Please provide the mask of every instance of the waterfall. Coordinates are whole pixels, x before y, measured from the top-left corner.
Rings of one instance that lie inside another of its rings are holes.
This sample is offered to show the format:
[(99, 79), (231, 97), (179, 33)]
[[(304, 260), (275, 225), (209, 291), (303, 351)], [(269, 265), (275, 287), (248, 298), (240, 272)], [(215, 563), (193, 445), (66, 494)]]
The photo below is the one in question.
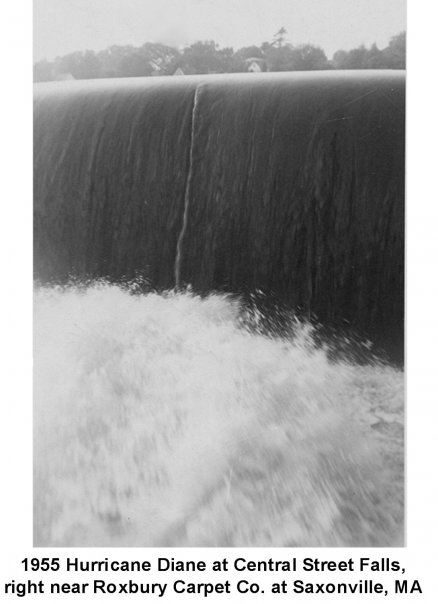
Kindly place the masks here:
[(113, 282), (141, 280), (159, 290), (187, 285), (200, 294), (216, 291), (236, 294), (248, 300), (258, 291), (267, 300), (320, 322), (327, 327), (353, 333), (376, 342), (397, 359), (403, 358), (404, 286), (404, 73), (371, 71), (244, 75), (176, 78), (147, 78), (37, 85), (35, 100), (35, 274), (39, 282), (105, 278)]
[(35, 304), (34, 423), (34, 545), (39, 546), (273, 546), (302, 547), (401, 546), (404, 541), (404, 376), (402, 372), (404, 320), (404, 73), (364, 71), (154, 78), (55, 83), (35, 86), (34, 217)]

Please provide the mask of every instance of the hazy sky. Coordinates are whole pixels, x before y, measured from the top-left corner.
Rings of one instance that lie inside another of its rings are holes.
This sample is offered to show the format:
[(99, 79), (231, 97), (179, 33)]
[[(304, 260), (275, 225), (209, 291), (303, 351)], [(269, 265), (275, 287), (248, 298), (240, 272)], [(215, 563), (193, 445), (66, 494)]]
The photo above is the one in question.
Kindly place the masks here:
[(146, 42), (160, 42), (175, 46), (190, 44), (198, 40), (214, 40), (222, 47), (231, 45), (234, 49), (272, 39), (274, 33), (283, 26), (288, 30), (288, 40), (293, 44), (309, 42), (322, 47), (329, 57), (338, 49), (348, 49), (364, 44), (368, 46), (374, 42), (380, 47), (386, 46), (390, 37), (406, 29), (406, 0), (34, 0), (34, 59), (51, 58), (77, 50), (100, 50), (114, 44), (138, 46)]

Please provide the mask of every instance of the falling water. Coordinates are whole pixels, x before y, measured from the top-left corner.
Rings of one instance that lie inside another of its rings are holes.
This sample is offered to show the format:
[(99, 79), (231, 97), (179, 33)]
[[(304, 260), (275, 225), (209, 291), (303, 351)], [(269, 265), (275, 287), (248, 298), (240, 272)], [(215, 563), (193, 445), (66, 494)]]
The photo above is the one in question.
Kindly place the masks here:
[[(403, 354), (404, 144), (404, 77), (393, 72), (366, 72), (184, 78), (156, 78), (40, 85), (35, 94), (35, 337), (34, 540), (36, 545), (179, 546), (351, 546), (402, 545), (404, 537), (403, 372), (366, 352), (373, 340), (395, 361)], [(352, 356), (354, 332), (362, 337), (361, 354)]]
[(190, 152), (189, 166), (186, 185), (184, 195), (184, 211), (181, 231), (178, 237), (176, 249), (175, 270), (175, 286), (177, 290), (181, 290), (181, 265), (183, 250), (183, 244), (188, 225), (189, 208), (191, 193), (191, 185), (193, 176), (194, 162), (194, 155), (195, 135), (197, 112), (198, 103), (200, 91), (200, 85), (195, 90), (193, 104), (191, 123)]
[[(349, 327), (383, 346), (400, 360), (403, 356), (404, 232), (404, 77), (401, 73), (368, 71), (246, 75), (187, 78), (137, 78), (37, 85), (35, 103), (35, 274), (40, 280), (67, 280), (74, 276), (119, 280), (143, 277), (154, 287), (167, 289), (175, 286), (175, 262), (180, 235), (180, 285), (190, 285), (198, 294), (218, 291), (250, 295), (259, 290), (274, 300), (332, 327)], [(203, 88), (193, 107), (197, 87)]]

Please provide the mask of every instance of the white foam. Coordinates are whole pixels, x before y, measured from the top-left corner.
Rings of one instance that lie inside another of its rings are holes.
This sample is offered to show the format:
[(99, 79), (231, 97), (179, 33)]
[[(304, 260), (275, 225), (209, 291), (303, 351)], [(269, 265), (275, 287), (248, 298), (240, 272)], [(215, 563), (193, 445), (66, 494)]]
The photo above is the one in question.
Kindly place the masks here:
[(238, 303), (213, 295), (205, 299), (189, 295), (135, 295), (111, 285), (96, 285), (85, 290), (50, 288), (35, 291), (35, 433), (34, 456), (35, 478), (35, 545), (218, 545), (297, 545), (401, 545), (403, 538), (403, 373), (388, 367), (329, 362), (323, 351), (313, 348), (306, 329), (293, 342), (250, 333), (240, 326)]

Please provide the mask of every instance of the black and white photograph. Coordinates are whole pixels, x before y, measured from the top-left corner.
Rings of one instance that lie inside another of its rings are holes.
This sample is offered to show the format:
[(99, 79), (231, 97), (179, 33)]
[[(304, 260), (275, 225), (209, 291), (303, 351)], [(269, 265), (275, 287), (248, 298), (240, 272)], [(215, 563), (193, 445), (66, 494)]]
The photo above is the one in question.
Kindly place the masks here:
[(405, 136), (406, 0), (34, 0), (33, 99), (33, 547), (170, 547), (259, 548), (400, 547), (406, 546), (405, 347)]

